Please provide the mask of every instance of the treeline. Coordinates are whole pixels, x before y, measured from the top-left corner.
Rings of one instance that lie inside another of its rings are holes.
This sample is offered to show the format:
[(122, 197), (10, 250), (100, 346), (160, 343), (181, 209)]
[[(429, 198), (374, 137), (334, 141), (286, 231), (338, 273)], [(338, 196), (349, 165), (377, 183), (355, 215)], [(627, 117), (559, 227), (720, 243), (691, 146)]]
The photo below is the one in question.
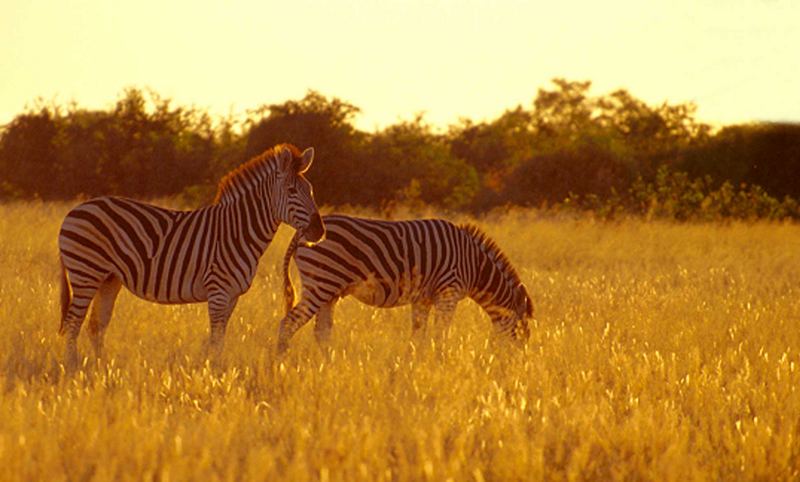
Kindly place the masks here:
[(450, 209), (481, 211), (507, 205), (589, 210), (606, 217), (631, 214), (679, 219), (761, 218), (800, 218), (797, 200), (800, 196), (800, 124), (760, 124), (728, 126), (716, 132), (696, 119), (693, 104), (648, 105), (623, 89), (599, 97), (590, 94), (590, 83), (555, 79), (550, 89), (540, 89), (530, 105), (508, 110), (496, 119), (479, 123), (466, 119), (442, 131), (432, 128), (421, 115), (374, 132), (359, 131), (353, 122), (360, 109), (350, 103), (311, 91), (302, 99), (260, 107), (241, 119), (213, 119), (201, 109), (177, 106), (154, 93), (129, 88), (110, 110), (92, 111), (74, 106), (39, 106), (19, 115), (0, 131), (0, 199), (24, 198), (59, 199), (114, 194), (142, 198), (181, 195), (195, 202), (208, 202), (213, 196), (217, 180), (230, 169), (276, 143), (285, 142), (316, 147), (318, 160), (309, 175), (321, 204), (388, 208), (395, 204), (430, 204)]

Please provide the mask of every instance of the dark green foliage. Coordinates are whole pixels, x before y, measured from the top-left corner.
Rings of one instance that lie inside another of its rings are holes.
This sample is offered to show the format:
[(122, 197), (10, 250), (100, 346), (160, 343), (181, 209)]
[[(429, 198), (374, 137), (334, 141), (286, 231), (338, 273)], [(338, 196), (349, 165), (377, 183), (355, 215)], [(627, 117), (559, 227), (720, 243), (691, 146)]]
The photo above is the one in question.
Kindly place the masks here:
[(303, 149), (312, 145), (315, 149), (316, 160), (307, 177), (314, 184), (316, 199), (322, 204), (369, 203), (368, 193), (362, 190), (366, 160), (363, 150), (366, 135), (353, 128), (352, 119), (360, 111), (357, 107), (335, 98), (331, 100), (311, 90), (303, 99), (263, 107), (259, 110), (260, 118), (250, 121), (251, 126), (245, 135), (246, 145), (241, 161), (248, 159), (277, 144), (288, 142)]
[(731, 126), (723, 129), (707, 143), (687, 152), (680, 168), (695, 176), (708, 175), (717, 180), (729, 180), (737, 184), (743, 182), (760, 185), (773, 195), (800, 198), (800, 124), (765, 123), (761, 124)]
[(56, 172), (62, 169), (57, 161), (56, 140), (59, 130), (53, 113), (45, 108), (37, 112), (32, 112), (18, 116), (5, 128), (0, 145), (0, 174), (2, 194), (31, 197), (57, 197), (60, 193)]
[(4, 129), (0, 143), (0, 177), (14, 188), (18, 197), (40, 197), (46, 199), (70, 198), (80, 195), (114, 194), (127, 196), (148, 197), (176, 194), (187, 186), (205, 181), (212, 159), (218, 146), (207, 115), (181, 108), (172, 108), (169, 101), (150, 93), (151, 110), (147, 108), (148, 102), (140, 90), (129, 88), (111, 111), (89, 111), (76, 109), (62, 115), (58, 109), (42, 108), (39, 113), (22, 114)]
[(474, 168), (452, 155), (445, 138), (434, 134), (420, 117), (411, 122), (399, 123), (377, 133), (369, 134), (356, 130), (351, 121), (359, 109), (336, 98), (329, 99), (311, 90), (303, 99), (261, 108), (261, 118), (251, 122), (252, 126), (246, 134), (245, 159), (281, 142), (289, 142), (301, 147), (315, 146), (318, 160), (308, 174), (308, 179), (314, 184), (317, 202), (336, 205), (350, 204), (379, 206), (394, 201), (420, 201), (451, 207), (463, 207), (469, 203), (477, 188), (478, 180)]
[(364, 178), (375, 184), (370, 188), (372, 199), (384, 203), (396, 200), (411, 202), (421, 202), (455, 208), (463, 208), (469, 204), (478, 188), (478, 175), (475, 168), (462, 159), (455, 157), (445, 139), (432, 133), (419, 115), (414, 121), (396, 124), (370, 137), (367, 149), (368, 156), (371, 162), (364, 172)]
[(794, 199), (787, 196), (781, 200), (768, 194), (764, 189), (756, 185), (741, 184), (737, 186), (728, 181), (717, 183), (710, 176), (691, 178), (687, 173), (670, 171), (666, 166), (661, 166), (653, 181), (646, 181), (640, 177), (622, 192), (613, 191), (610, 195), (603, 197), (595, 195), (571, 196), (564, 205), (591, 211), (602, 218), (615, 218), (627, 216), (640, 216), (650, 219), (665, 219), (683, 221), (719, 221), (728, 219), (753, 220), (757, 219), (780, 220), (800, 218), (800, 204)]
[(506, 195), (511, 203), (537, 205), (558, 203), (571, 195), (582, 195), (593, 194), (605, 197), (615, 190), (621, 189), (629, 184), (627, 168), (608, 148), (595, 142), (591, 139), (578, 139), (574, 145), (564, 149), (537, 155), (520, 163), (512, 173), (507, 184)]
[(446, 208), (482, 211), (509, 204), (590, 210), (602, 217), (632, 215), (683, 220), (701, 220), (800, 217), (795, 199), (800, 198), (800, 124), (762, 124), (729, 126), (713, 134), (709, 126), (696, 121), (693, 104), (648, 105), (622, 89), (603, 96), (590, 95), (591, 83), (554, 79), (552, 89), (540, 89), (530, 105), (511, 108), (496, 119), (477, 123), (464, 119), (441, 134), (420, 116), (368, 134), (353, 125), (359, 107), (309, 90), (304, 98), (260, 107), (241, 123), (229, 118), (212, 121), (208, 115), (193, 108), (175, 107), (155, 94), (129, 88), (109, 111), (89, 111), (76, 108), (41, 107), (20, 115), (0, 130), (0, 198), (60, 199), (103, 194), (116, 194), (143, 198), (179, 194), (188, 206), (212, 200), (217, 180), (229, 170), (273, 145), (285, 142), (316, 149), (316, 161), (309, 175), (320, 204), (389, 207), (395, 204), (431, 204)]

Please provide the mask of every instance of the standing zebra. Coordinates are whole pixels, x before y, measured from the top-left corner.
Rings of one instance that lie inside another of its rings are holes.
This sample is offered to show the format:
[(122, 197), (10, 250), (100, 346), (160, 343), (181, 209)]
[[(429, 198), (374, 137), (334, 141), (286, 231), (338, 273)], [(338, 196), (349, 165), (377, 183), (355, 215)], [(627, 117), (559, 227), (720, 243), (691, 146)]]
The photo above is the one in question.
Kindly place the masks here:
[(118, 292), (123, 285), (138, 297), (160, 303), (171, 304), (207, 301), (210, 321), (209, 347), (216, 356), (222, 348), (226, 325), (240, 295), (249, 289), (260, 258), (273, 238), (280, 223), (285, 222), (304, 234), (305, 239), (316, 242), (324, 237), (325, 231), (313, 197), (312, 187), (303, 175), (313, 163), (314, 151), (311, 147), (301, 153), (295, 146), (283, 144), (266, 151), (230, 172), (220, 181), (216, 198), (212, 205), (193, 211), (175, 211), (128, 199), (113, 197), (100, 197), (81, 204), (68, 213), (61, 226), (59, 244), (62, 272), (61, 295), (62, 319), (59, 334), (66, 334), (66, 367), (73, 370), (77, 363), (77, 337), (90, 304), (89, 334), (97, 356), (101, 355), (104, 337)]
[[(301, 243), (299, 233), (295, 234), (284, 258), (284, 283), (287, 314), (280, 323), (278, 350), (284, 351), (294, 333), (316, 314), (315, 334), (319, 343), (328, 339), (331, 330), (334, 306), (338, 299), (351, 294), (364, 303), (380, 307), (392, 307), (412, 303), (412, 325), (415, 332), (424, 325), (432, 306), (436, 307), (438, 323), (449, 323), (459, 300), (468, 296), (478, 303), (489, 315), (497, 331), (523, 341), (529, 337), (528, 318), (532, 317), (532, 304), (525, 288), (507, 258), (490, 238), (472, 224), (457, 226), (445, 220), (435, 219), (404, 221), (382, 221), (338, 215), (324, 216), (327, 239), (313, 246)], [(294, 292), (289, 275), (289, 263), (295, 256), (302, 283), (302, 298), (294, 308)]]

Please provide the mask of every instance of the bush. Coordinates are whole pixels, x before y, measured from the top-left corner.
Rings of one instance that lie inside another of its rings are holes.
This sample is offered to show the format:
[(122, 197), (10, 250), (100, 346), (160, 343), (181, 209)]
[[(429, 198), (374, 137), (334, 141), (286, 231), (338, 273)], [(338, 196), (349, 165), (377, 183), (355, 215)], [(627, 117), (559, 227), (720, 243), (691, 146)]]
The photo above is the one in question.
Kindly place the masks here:
[(628, 175), (626, 169), (612, 153), (591, 140), (584, 140), (575, 147), (537, 156), (522, 162), (518, 166), (511, 174), (506, 182), (505, 198), (512, 203), (523, 205), (537, 205), (558, 203), (571, 195), (583, 196), (594, 195), (604, 198), (616, 190), (624, 188), (627, 184), (626, 179)]
[(648, 182), (639, 177), (622, 195), (614, 191), (611, 196), (602, 197), (594, 195), (584, 196), (570, 196), (565, 204), (591, 211), (603, 218), (613, 218), (630, 215), (641, 216), (647, 219), (663, 219), (681, 221), (719, 221), (727, 219), (753, 220), (758, 219), (775, 220), (800, 219), (800, 207), (795, 199), (788, 197), (780, 200), (770, 195), (760, 186), (741, 184), (737, 187), (727, 181), (716, 187), (713, 179), (709, 176), (698, 178), (691, 178), (686, 172), (674, 172), (665, 167), (660, 167), (653, 182)]
[(318, 158), (308, 175), (320, 204), (377, 208), (400, 203), (483, 212), (511, 204), (589, 209), (601, 217), (631, 215), (680, 220), (766, 217), (771, 220), (797, 216), (797, 199), (800, 195), (800, 125), (774, 124), (730, 126), (712, 135), (709, 126), (695, 121), (693, 104), (649, 106), (623, 89), (601, 96), (590, 95), (591, 83), (554, 79), (553, 89), (540, 89), (530, 105), (507, 110), (496, 119), (477, 123), (464, 119), (441, 135), (420, 116), (368, 134), (352, 124), (360, 109), (349, 103), (311, 90), (301, 99), (260, 107), (242, 120), (230, 118), (213, 121), (201, 110), (174, 106), (154, 93), (128, 88), (110, 110), (96, 111), (43, 105), (20, 115), (0, 130), (0, 199), (27, 198), (62, 199), (109, 194), (148, 198), (180, 195), (181, 202), (207, 203), (219, 178), (245, 160), (279, 143), (290, 142), (302, 148), (315, 146)]

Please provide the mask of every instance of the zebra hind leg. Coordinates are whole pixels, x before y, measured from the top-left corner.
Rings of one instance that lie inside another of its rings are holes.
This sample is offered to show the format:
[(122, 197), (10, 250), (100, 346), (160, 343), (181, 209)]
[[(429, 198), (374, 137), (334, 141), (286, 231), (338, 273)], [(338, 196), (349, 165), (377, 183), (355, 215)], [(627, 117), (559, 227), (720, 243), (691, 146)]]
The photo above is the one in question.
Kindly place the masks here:
[(73, 372), (78, 366), (79, 358), (77, 348), (77, 340), (84, 320), (90, 305), (98, 290), (98, 284), (71, 284), (71, 297), (65, 310), (64, 318), (62, 324), (61, 333), (66, 336), (65, 362), (65, 368), (68, 373)]
[(330, 339), (333, 321), (333, 314), (335, 305), (335, 301), (330, 302), (321, 306), (316, 316), (315, 330), (314, 331), (316, 340), (320, 346), (326, 346)]
[(288, 343), (292, 336), (316, 314), (319, 308), (315, 306), (304, 297), (299, 304), (293, 307), (281, 321), (279, 329), (277, 350), (280, 355), (288, 349)]
[(112, 275), (104, 281), (99, 287), (96, 294), (89, 313), (89, 321), (88, 325), (90, 338), (97, 358), (101, 358), (103, 350), (105, 332), (110, 321), (116, 299), (122, 284), (119, 278)]

